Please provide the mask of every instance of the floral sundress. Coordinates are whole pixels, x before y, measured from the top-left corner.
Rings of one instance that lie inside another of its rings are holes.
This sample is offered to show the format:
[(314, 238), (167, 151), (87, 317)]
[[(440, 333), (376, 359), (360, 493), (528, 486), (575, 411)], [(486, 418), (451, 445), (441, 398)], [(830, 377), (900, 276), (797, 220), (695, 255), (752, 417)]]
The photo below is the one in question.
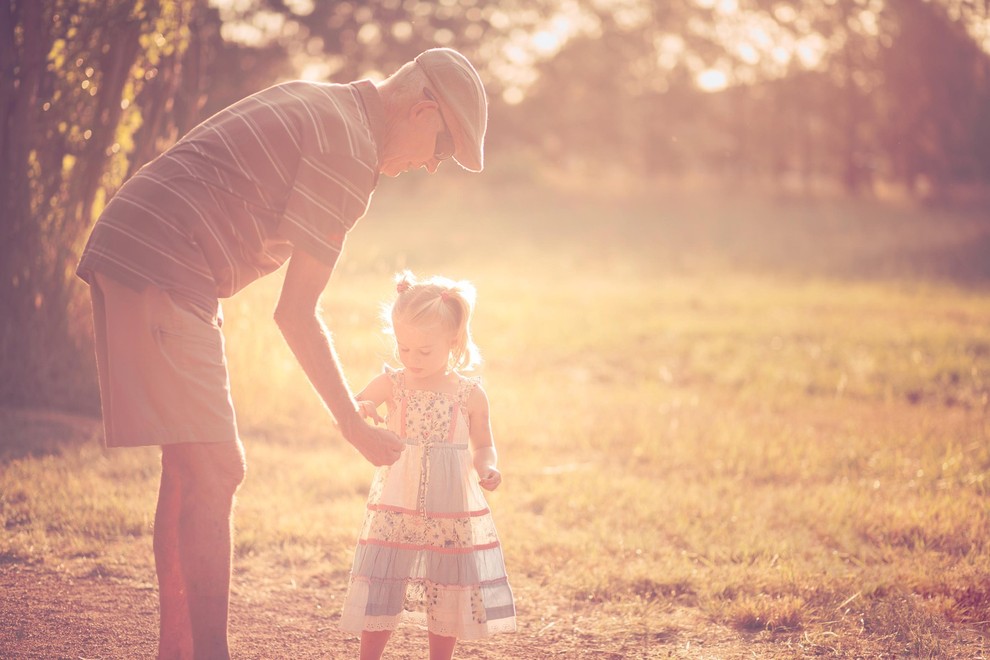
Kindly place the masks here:
[(471, 461), (466, 401), (479, 380), (459, 376), (458, 388), (454, 394), (405, 388), (404, 370), (385, 369), (392, 382), (393, 400), (388, 403), (387, 426), (408, 444), (396, 464), (377, 469), (370, 489), (366, 514), (355, 555), (339, 626), (345, 632), (394, 630), (402, 620), (418, 624), (436, 634), (470, 640), (516, 629), (514, 603), (495, 526)]

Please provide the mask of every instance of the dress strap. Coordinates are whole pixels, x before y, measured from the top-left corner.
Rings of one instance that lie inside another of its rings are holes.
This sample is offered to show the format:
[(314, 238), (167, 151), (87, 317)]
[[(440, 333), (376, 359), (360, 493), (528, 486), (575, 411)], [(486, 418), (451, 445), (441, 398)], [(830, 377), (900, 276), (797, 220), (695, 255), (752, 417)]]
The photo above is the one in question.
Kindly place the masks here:
[(383, 373), (387, 375), (393, 383), (393, 385), (398, 385), (401, 381), (402, 371), (404, 370), (394, 368), (387, 364), (383, 364)]
[(456, 396), (456, 403), (452, 407), (452, 411), (447, 442), (449, 443), (453, 442), (459, 416), (463, 416), (468, 425), (470, 421), (467, 412), (467, 402), (471, 392), (474, 388), (480, 384), (480, 378), (471, 378), (462, 376), (458, 374), (459, 381)]
[(393, 390), (392, 395), (394, 405), (399, 417), (399, 437), (405, 437), (406, 433), (406, 416), (407, 394), (405, 386), (405, 375), (404, 370), (398, 370), (391, 367), (386, 364), (384, 367), (384, 373), (386, 373), (391, 381)]
[(462, 406), (458, 404), (452, 406), (451, 416), (448, 434), (446, 441), (448, 444), (453, 443), (459, 415), (460, 415)]
[(472, 391), (481, 384), (481, 377), (468, 377), (459, 375), (459, 383), (457, 395), (458, 406), (466, 408), (468, 399)]

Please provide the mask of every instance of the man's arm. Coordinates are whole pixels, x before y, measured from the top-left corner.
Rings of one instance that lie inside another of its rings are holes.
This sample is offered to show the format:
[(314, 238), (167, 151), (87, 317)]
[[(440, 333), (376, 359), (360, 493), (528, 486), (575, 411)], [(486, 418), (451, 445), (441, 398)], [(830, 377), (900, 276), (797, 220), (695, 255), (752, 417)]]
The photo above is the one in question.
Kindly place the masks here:
[(330, 279), (334, 266), (320, 261), (301, 249), (295, 249), (288, 265), (285, 280), (274, 315), (276, 323), (293, 353), (316, 390), (336, 420), (345, 438), (374, 465), (390, 465), (398, 459), (404, 445), (392, 432), (368, 425), (361, 417), (351, 394), (344, 380), (328, 329), (319, 315), (319, 300)]

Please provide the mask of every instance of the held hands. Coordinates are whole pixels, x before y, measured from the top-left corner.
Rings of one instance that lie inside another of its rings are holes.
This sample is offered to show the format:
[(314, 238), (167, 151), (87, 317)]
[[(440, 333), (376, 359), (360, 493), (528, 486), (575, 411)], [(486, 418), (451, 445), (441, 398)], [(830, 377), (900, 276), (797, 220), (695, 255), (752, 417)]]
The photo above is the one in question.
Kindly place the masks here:
[[(397, 461), (405, 447), (405, 443), (394, 433), (387, 429), (374, 427), (359, 419), (355, 419), (347, 428), (343, 429), (345, 438), (370, 462), (376, 466), (392, 465)], [(358, 411), (364, 417), (371, 417), (364, 404), (372, 405), (371, 402), (364, 401), (358, 403)], [(372, 406), (371, 412), (374, 418), (380, 419)]]
[(392, 465), (398, 460), (406, 445), (400, 440), (397, 435), (386, 429), (378, 428), (362, 423), (359, 428), (362, 429), (352, 438), (347, 438), (373, 465), (378, 466)]

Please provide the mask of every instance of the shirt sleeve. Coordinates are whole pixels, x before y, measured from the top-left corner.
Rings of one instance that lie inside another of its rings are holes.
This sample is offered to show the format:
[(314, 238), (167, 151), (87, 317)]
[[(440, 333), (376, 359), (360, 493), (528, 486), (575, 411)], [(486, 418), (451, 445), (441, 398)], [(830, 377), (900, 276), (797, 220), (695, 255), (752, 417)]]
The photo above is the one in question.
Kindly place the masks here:
[(305, 250), (322, 261), (333, 262), (341, 250), (346, 234), (366, 212), (376, 180), (373, 167), (357, 156), (347, 152), (335, 151), (319, 153), (318, 148), (308, 149), (304, 147), (293, 184), (290, 190), (280, 225), (279, 232), (295, 246)]

